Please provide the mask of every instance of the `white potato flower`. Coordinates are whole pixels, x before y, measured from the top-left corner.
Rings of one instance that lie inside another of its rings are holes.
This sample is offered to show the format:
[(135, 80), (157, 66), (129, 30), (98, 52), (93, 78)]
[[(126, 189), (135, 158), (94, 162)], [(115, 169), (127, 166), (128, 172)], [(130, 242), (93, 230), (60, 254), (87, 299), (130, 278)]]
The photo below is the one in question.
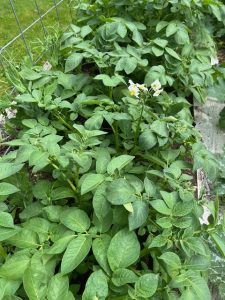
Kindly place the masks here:
[(143, 92), (148, 92), (148, 90), (146, 86), (144, 85), (146, 84), (137, 84), (137, 86), (139, 89), (140, 90)]
[(161, 89), (161, 84), (159, 80), (158, 79), (154, 81), (151, 85), (151, 87), (155, 92)]
[(153, 95), (154, 97), (158, 97), (161, 93), (163, 90), (164, 89), (159, 89), (155, 91)]
[(130, 95), (130, 96), (134, 96), (138, 98), (139, 96), (139, 92), (140, 92), (137, 86), (135, 84), (134, 86), (130, 85), (128, 88)]
[(213, 66), (214, 65), (218, 65), (219, 63), (218, 57), (211, 57), (211, 65)]

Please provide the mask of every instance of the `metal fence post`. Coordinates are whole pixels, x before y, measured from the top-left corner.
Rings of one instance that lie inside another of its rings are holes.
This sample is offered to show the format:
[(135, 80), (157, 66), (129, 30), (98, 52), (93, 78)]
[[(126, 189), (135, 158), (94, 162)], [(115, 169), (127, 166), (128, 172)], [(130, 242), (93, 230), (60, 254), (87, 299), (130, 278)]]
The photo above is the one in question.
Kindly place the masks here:
[(36, 0), (34, 0), (35, 6), (37, 10), (37, 12), (39, 16), (42, 29), (46, 38), (47, 35), (47, 32), (45, 26), (43, 22), (43, 18), (41, 14), (39, 6)]
[(17, 14), (12, 0), (9, 0), (9, 2), (11, 6), (12, 10), (16, 20), (17, 25), (19, 29), (21, 36), (22, 39), (26, 49), (27, 53), (29, 56), (32, 62), (32, 55), (30, 51), (29, 47), (26, 41), (26, 39), (24, 35), (24, 33), (19, 20)]

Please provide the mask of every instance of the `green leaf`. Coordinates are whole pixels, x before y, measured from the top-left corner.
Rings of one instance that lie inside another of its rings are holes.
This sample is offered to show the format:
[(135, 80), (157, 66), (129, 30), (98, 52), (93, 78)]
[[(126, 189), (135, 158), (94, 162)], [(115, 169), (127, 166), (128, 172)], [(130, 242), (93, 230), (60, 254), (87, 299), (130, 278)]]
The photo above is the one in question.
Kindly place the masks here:
[(6, 240), (10, 238), (18, 233), (18, 230), (16, 229), (8, 228), (4, 228), (0, 227), (0, 242)]
[(163, 200), (154, 200), (149, 203), (152, 205), (152, 206), (156, 211), (161, 213), (162, 214), (167, 215), (171, 215), (172, 210), (167, 206)]
[(109, 75), (104, 74), (100, 74), (94, 77), (94, 79), (98, 80), (102, 80), (104, 85), (110, 87), (115, 87), (119, 85), (120, 83), (124, 83), (125, 85), (125, 82), (122, 76), (119, 75), (110, 77)]
[(121, 156), (114, 157), (109, 163), (107, 167), (107, 170), (108, 174), (112, 175), (116, 170), (120, 170), (119, 171), (125, 167), (128, 164), (135, 158), (134, 156), (126, 155), (119, 155)]
[(133, 31), (132, 39), (140, 46), (142, 46), (143, 42), (143, 38), (141, 33), (136, 29)]
[(54, 201), (63, 199), (68, 198), (74, 198), (74, 194), (73, 190), (67, 187), (60, 186), (62, 187), (58, 187), (53, 190), (52, 189), (51, 195), (51, 199), (54, 200)]
[(65, 274), (72, 272), (85, 258), (88, 254), (91, 248), (92, 241), (90, 237), (88, 236), (80, 235), (74, 239), (69, 243), (67, 248), (63, 256), (61, 264), (61, 271), (64, 275)]
[(97, 217), (100, 221), (104, 219), (108, 214), (111, 209), (111, 206), (109, 202), (107, 201), (106, 196), (106, 185), (103, 184), (98, 187), (94, 195), (93, 200), (93, 205), (94, 211)]
[(21, 229), (12, 237), (9, 238), (8, 241), (11, 244), (19, 248), (25, 249), (28, 248), (37, 248), (38, 244), (39, 246), (37, 233), (27, 229)]
[(168, 25), (168, 22), (166, 21), (159, 21), (158, 23), (157, 21), (156, 30), (157, 33), (160, 31)]
[(145, 299), (146, 298), (148, 299), (154, 295), (157, 289), (158, 285), (158, 275), (149, 273), (149, 274), (142, 275), (137, 281), (135, 284), (135, 291), (136, 295)]
[(128, 181), (122, 178), (119, 178), (110, 183), (107, 189), (107, 200), (114, 205), (120, 205), (128, 203), (133, 202), (136, 200), (135, 194), (135, 190), (133, 186), (132, 185), (128, 183)]
[(126, 74), (130, 74), (136, 69), (138, 62), (136, 58), (134, 57), (130, 57), (126, 58), (126, 64), (124, 65), (124, 69), (126, 73)]
[(190, 213), (191, 213), (191, 212), (193, 208), (193, 203), (189, 201), (187, 202), (182, 202), (176, 203), (176, 205), (174, 207), (172, 212), (173, 216), (184, 216)]
[(157, 57), (162, 56), (164, 53), (164, 49), (161, 48), (156, 46), (152, 46), (152, 49), (151, 47), (153, 54)]
[(21, 280), (23, 276), (24, 272), (28, 266), (30, 262), (30, 258), (28, 254), (21, 251), (17, 251), (14, 255), (8, 257), (5, 262), (0, 268), (0, 277), (2, 277), (9, 280)]
[(149, 247), (150, 248), (160, 248), (165, 245), (166, 245), (167, 241), (168, 243), (168, 238), (167, 236), (159, 235), (155, 237), (154, 237)]
[(80, 34), (82, 38), (86, 37), (88, 34), (92, 32), (92, 30), (90, 26), (88, 25), (84, 26), (81, 28)]
[(84, 194), (89, 192), (95, 189), (103, 182), (105, 178), (104, 175), (100, 174), (88, 174), (85, 178), (81, 185), (81, 195), (85, 195)]
[[(123, 230), (118, 231), (112, 239), (109, 246), (107, 254), (108, 260), (110, 267), (113, 271), (120, 268), (125, 268), (131, 265), (136, 262), (139, 257), (140, 253), (140, 245), (137, 238), (136, 234), (134, 232), (130, 232), (126, 229), (121, 229)], [(120, 249), (120, 251), (117, 250)]]
[(10, 214), (6, 212), (0, 212), (0, 226), (8, 228), (14, 228), (14, 222), (11, 214)]
[(176, 53), (178, 52), (176, 52), (171, 48), (166, 47), (165, 49), (168, 54), (178, 60), (181, 60), (180, 56)]
[(68, 57), (65, 64), (65, 71), (66, 73), (71, 71), (75, 69), (75, 68), (79, 66), (82, 61), (83, 57), (83, 55), (79, 53), (74, 53)]
[(168, 37), (174, 34), (178, 29), (177, 24), (173, 22), (170, 22), (166, 29), (166, 36)]
[(125, 25), (121, 23), (118, 24), (117, 33), (119, 34), (121, 38), (125, 38), (125, 37), (127, 33), (127, 29)]
[(55, 241), (53, 245), (48, 249), (45, 252), (48, 254), (59, 254), (63, 252), (64, 252), (67, 247), (69, 243), (75, 236), (73, 233), (74, 232), (68, 232), (68, 235), (67, 235), (64, 233), (65, 236)]
[(90, 220), (86, 212), (77, 208), (75, 208), (71, 207), (71, 208), (66, 209), (61, 213), (60, 218), (61, 223), (70, 229), (76, 232), (85, 232), (89, 229), (90, 225)]
[(166, 252), (164, 253), (158, 258), (164, 261), (167, 265), (175, 269), (180, 269), (181, 267), (181, 263), (180, 259), (178, 255), (172, 252)]
[(151, 130), (153, 131), (158, 135), (162, 137), (168, 137), (169, 133), (166, 122), (158, 120), (154, 121), (151, 125)]
[(149, 210), (148, 207), (148, 206), (145, 202), (136, 200), (132, 205), (133, 207), (133, 212), (129, 214), (128, 220), (129, 222), (129, 230), (131, 231), (136, 229), (143, 225), (147, 219)]
[(141, 149), (144, 150), (148, 150), (154, 147), (157, 143), (157, 139), (155, 135), (152, 131), (153, 130), (147, 129), (139, 136), (139, 144)]
[(15, 174), (21, 170), (23, 168), (24, 164), (18, 164), (18, 165), (14, 163), (0, 163), (0, 180), (4, 179), (11, 176)]
[(107, 169), (107, 167), (111, 159), (110, 153), (109, 152), (107, 148), (98, 148), (96, 155), (96, 171), (98, 174), (102, 174), (106, 173)]
[(33, 270), (31, 268), (27, 268), (25, 272), (24, 271), (23, 282), (23, 286), (26, 293), (30, 300), (41, 300), (41, 298), (39, 286), (38, 281), (35, 279)]
[(93, 272), (89, 277), (86, 283), (84, 292), (82, 296), (82, 300), (83, 300), (106, 299), (106, 298), (108, 295), (108, 287), (107, 278), (101, 269), (97, 271)]
[(164, 39), (157, 38), (153, 40), (154, 44), (155, 44), (160, 47), (163, 48), (165, 48), (168, 43), (168, 41)]
[(66, 298), (68, 292), (69, 286), (69, 280), (67, 276), (63, 276), (59, 273), (57, 274), (51, 278), (51, 279), (48, 286), (47, 299), (50, 300), (61, 300)]
[(109, 235), (101, 235), (101, 237), (94, 240), (92, 246), (92, 250), (96, 260), (103, 270), (108, 274), (110, 274), (110, 268), (108, 263), (107, 254), (108, 249), (110, 244), (111, 238)]
[(122, 286), (128, 283), (134, 283), (138, 280), (138, 276), (132, 271), (128, 269), (123, 268), (119, 268), (121, 269), (117, 269), (113, 274), (112, 279), (113, 284), (117, 286)]
[(215, 243), (217, 247), (217, 248), (222, 255), (224, 258), (225, 256), (225, 242), (223, 238), (221, 237), (216, 233), (212, 233), (211, 236)]
[(26, 67), (23, 67), (23, 68), (20, 73), (21, 77), (24, 79), (34, 81), (32, 80), (36, 80), (42, 77), (42, 74), (38, 73), (33, 70), (30, 69)]
[(12, 194), (17, 192), (20, 191), (17, 187), (9, 183), (2, 182), (1, 184), (0, 182), (0, 196), (4, 196)]

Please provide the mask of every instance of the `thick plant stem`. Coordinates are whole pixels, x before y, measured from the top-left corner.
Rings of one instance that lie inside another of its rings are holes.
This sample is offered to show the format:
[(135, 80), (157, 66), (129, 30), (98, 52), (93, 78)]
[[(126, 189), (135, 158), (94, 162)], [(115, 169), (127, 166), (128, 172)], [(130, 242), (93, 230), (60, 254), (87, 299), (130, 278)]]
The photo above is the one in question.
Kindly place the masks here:
[(118, 152), (120, 147), (119, 144), (119, 140), (118, 129), (118, 125), (116, 122), (115, 126), (112, 127), (114, 135), (115, 145), (117, 152)]
[(140, 116), (138, 120), (138, 122), (135, 133), (134, 142), (134, 148), (137, 144), (137, 143), (140, 131), (140, 126), (142, 119), (142, 117), (144, 109), (144, 103), (142, 103), (142, 106)]

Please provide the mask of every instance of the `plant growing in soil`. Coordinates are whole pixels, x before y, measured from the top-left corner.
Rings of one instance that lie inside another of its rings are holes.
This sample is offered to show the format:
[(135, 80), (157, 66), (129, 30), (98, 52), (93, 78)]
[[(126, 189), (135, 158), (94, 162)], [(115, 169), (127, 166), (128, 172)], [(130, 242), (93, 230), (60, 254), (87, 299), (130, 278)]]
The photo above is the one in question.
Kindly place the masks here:
[[(200, 76), (204, 76), (204, 83), (185, 70), (185, 79), (176, 72), (185, 62), (179, 51), (189, 48), (184, 40), (177, 42), (175, 49), (173, 33), (168, 35), (170, 20), (159, 30), (155, 31), (151, 19), (147, 18), (148, 6), (137, 2), (144, 11), (139, 20), (127, 6), (124, 10), (130, 15), (123, 18), (105, 14), (103, 18), (87, 18), (89, 25), (73, 25), (61, 38), (59, 65), (47, 70), (40, 66), (33, 66), (26, 60), (20, 70), (8, 74), (20, 93), (11, 108), (18, 110), (16, 116), (6, 122), (5, 127), (11, 135), (11, 140), (2, 142), (2, 147), (11, 147), (11, 151), (0, 158), (0, 256), (0, 299), (66, 299), (100, 300), (107, 299), (123, 300), (130, 299), (211, 299), (206, 275), (210, 265), (210, 249), (205, 241), (210, 236), (218, 250), (225, 256), (225, 243), (217, 233), (224, 230), (222, 223), (218, 225), (218, 201), (211, 203), (211, 217), (203, 225), (201, 219), (204, 210), (203, 199), (197, 200), (193, 173), (202, 167), (211, 179), (215, 180), (218, 168), (217, 161), (205, 148), (200, 139), (200, 135), (193, 126), (189, 102), (183, 97), (205, 88), (205, 80), (211, 82), (213, 70), (210, 64), (210, 53), (202, 55), (191, 48), (191, 60), (198, 59), (197, 66), (205, 67)], [(149, 0), (149, 5), (158, 11), (161, 26), (160, 11), (164, 12), (165, 4), (154, 4)], [(189, 36), (188, 30), (183, 29), (185, 37)]]

